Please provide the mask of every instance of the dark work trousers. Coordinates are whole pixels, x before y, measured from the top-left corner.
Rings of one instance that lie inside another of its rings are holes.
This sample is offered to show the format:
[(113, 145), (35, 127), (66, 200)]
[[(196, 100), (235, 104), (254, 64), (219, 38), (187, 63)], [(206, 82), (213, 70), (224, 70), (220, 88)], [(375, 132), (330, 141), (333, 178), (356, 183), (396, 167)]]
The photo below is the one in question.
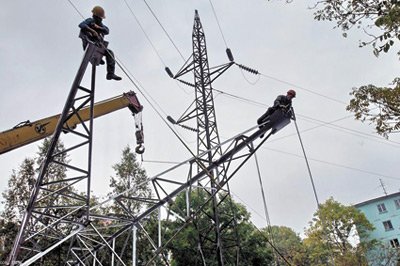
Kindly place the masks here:
[(265, 113), (259, 118), (257, 120), (257, 124), (259, 124), (259, 125), (265, 122), (266, 122), (266, 118), (268, 118), (275, 110), (274, 108), (270, 107), (269, 107)]
[[(115, 63), (114, 55), (113, 51), (107, 48), (106, 48), (104, 56), (106, 57), (107, 69), (107, 73), (110, 74), (114, 74), (115, 70)], [(88, 44), (88, 42), (87, 41), (82, 39), (83, 49), (85, 50)]]

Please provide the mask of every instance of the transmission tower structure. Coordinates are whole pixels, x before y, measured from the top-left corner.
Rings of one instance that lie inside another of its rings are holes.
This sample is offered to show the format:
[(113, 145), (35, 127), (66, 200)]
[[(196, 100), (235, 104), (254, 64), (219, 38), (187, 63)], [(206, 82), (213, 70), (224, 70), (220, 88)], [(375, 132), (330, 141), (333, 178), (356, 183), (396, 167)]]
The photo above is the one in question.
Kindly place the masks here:
[[(177, 121), (168, 116), (169, 121), (183, 127), (197, 132), (197, 157), (201, 161), (197, 165), (198, 172), (211, 165), (218, 158), (222, 155), (222, 150), (220, 146), (220, 139), (218, 131), (214, 102), (212, 83), (217, 78), (234, 64), (232, 56), (228, 48), (227, 51), (230, 62), (213, 68), (209, 67), (205, 34), (197, 9), (195, 13), (192, 38), (193, 53), (176, 75), (172, 75), (172, 73), (167, 67), (167, 72), (170, 76), (179, 81), (194, 88), (195, 94), (195, 100), (191, 105)], [(239, 246), (237, 234), (233, 239), (224, 235), (224, 229), (229, 228), (231, 222), (236, 232), (235, 224), (236, 220), (233, 208), (231, 213), (220, 213), (218, 207), (224, 199), (232, 205), (228, 182), (219, 194), (211, 193), (216, 190), (217, 182), (226, 180), (226, 173), (225, 164), (221, 164), (220, 166), (209, 173), (209, 181), (205, 184), (199, 183), (200, 188), (213, 195), (211, 205), (211, 214), (204, 209), (203, 214), (211, 218), (212, 229), (197, 221), (201, 219), (195, 219), (194, 223), (199, 233), (199, 245), (200, 253), (203, 254), (202, 249), (214, 250), (219, 266), (225, 265), (224, 248), (229, 249), (234, 248), (236, 253), (236, 259), (228, 264), (232, 265), (237, 264), (239, 253)], [(193, 73), (194, 77), (194, 84), (181, 79), (182, 76), (189, 73)], [(196, 128), (191, 127), (186, 124), (189, 120), (196, 119)], [(214, 237), (210, 236), (210, 231), (214, 231)], [(221, 220), (222, 215), (224, 216), (224, 224)], [(200, 156), (205, 152), (207, 156)]]
[[(76, 232), (86, 227), (89, 221), (89, 213), (91, 186), (91, 173), (93, 126), (93, 112), (95, 88), (96, 68), (105, 52), (105, 48), (90, 43), (86, 49), (81, 63), (74, 80), (61, 115), (49, 145), (46, 156), (41, 164), (38, 176), (35, 183), (22, 221), (11, 252), (8, 258), (8, 265), (29, 265), (40, 259), (45, 255), (57, 248), (63, 243), (74, 238)], [(70, 145), (63, 150), (57, 149), (61, 131), (71, 136)], [(92, 65), (89, 89), (80, 85), (90, 62)], [(64, 160), (68, 154), (76, 152), (87, 155), (77, 163), (72, 164), (68, 159)], [(63, 177), (54, 172), (55, 167), (61, 167), (69, 173)], [(79, 128), (69, 126), (69, 121), (80, 121)], [(85, 122), (81, 115), (89, 116), (91, 118)], [(89, 109), (80, 113), (84, 107)]]
[[(277, 110), (264, 125), (257, 125), (220, 143), (217, 127), (212, 92), (212, 82), (233, 64), (231, 52), (227, 51), (230, 62), (210, 70), (208, 63), (205, 39), (199, 16), (196, 11), (193, 32), (193, 54), (175, 77), (168, 68), (169, 74), (184, 83), (190, 85), (190, 83), (179, 79), (183, 75), (193, 71), (196, 80), (192, 86), (195, 90), (195, 107), (190, 109), (177, 121), (169, 117), (170, 121), (183, 127), (196, 131), (198, 135), (197, 152), (190, 158), (122, 192), (110, 195), (98, 203), (91, 202), (91, 171), (92, 157), (93, 111), (96, 68), (105, 52), (103, 48), (90, 43), (87, 49), (71, 89), (45, 158), (41, 166), (40, 171), (8, 260), (8, 265), (28, 265), (40, 263), (46, 264), (58, 261), (64, 265), (123, 265), (171, 265), (170, 249), (172, 241), (189, 225), (193, 224), (198, 230), (198, 252), (201, 258), (197, 261), (203, 265), (238, 265), (239, 256), (238, 237), (232, 232), (236, 222), (234, 208), (230, 208), (229, 213), (219, 211), (218, 206), (231, 203), (228, 183), (271, 135), (290, 123), (290, 116)], [(69, 119), (80, 119), (79, 110), (89, 107), (91, 119), (76, 127), (67, 126)], [(67, 132), (74, 138), (64, 151), (56, 150), (61, 132)], [(81, 83), (89, 63), (93, 63), (89, 88), (82, 87)], [(71, 160), (61, 161), (59, 157), (76, 152), (80, 155), (78, 162), (73, 164)], [(53, 166), (61, 166), (68, 170), (66, 176), (57, 176), (52, 172)], [(152, 187), (153, 193), (145, 198), (138, 189), (146, 184)], [(202, 193), (204, 201), (195, 203), (191, 192)], [(128, 207), (133, 203), (142, 203), (141, 208), (135, 212)], [(197, 128), (193, 128), (183, 123), (196, 118)], [(110, 206), (118, 206), (121, 211), (117, 213), (109, 212)], [(183, 196), (185, 203), (177, 201), (177, 196)], [(170, 220), (179, 225), (170, 228)], [(187, 175), (181, 173), (183, 167), (189, 167), (185, 171)], [(138, 246), (147, 248), (136, 250)], [(152, 254), (149, 258), (149, 249)]]

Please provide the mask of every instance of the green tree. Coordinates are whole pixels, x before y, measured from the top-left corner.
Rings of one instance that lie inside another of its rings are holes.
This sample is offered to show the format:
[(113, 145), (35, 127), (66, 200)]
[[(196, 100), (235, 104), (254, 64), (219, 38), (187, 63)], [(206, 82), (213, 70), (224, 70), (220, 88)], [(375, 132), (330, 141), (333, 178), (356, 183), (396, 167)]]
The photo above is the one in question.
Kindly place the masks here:
[(361, 242), (358, 246), (354, 246), (349, 242), (359, 237), (363, 239), (367, 239), (368, 232), (374, 229), (373, 225), (367, 220), (364, 214), (352, 206), (344, 206), (330, 197), (325, 203), (321, 204), (315, 214), (313, 219), (310, 223), (310, 227), (306, 231), (307, 238), (303, 241), (310, 255), (310, 261), (312, 265), (326, 265), (330, 262), (337, 266), (354, 265), (367, 265), (365, 255), (367, 250), (374, 246), (374, 241), (369, 241)]
[(22, 218), (29, 200), (29, 196), (35, 182), (34, 159), (26, 158), (19, 167), (18, 171), (13, 170), (10, 178), (8, 181), (8, 189), (2, 193), (3, 198), (4, 210), (1, 214), (2, 219), (0, 222), (0, 235), (1, 237), (0, 242), (4, 249), (3, 252), (0, 248), (0, 261), (6, 261), (8, 255), (11, 250), (13, 242), (18, 231), (19, 222)]
[(290, 228), (285, 226), (270, 226), (272, 227), (263, 229), (263, 233), (270, 238), (278, 251), (280, 255), (276, 253), (275, 257), (280, 263), (284, 265), (285, 261), (279, 256), (281, 255), (287, 260), (293, 264), (299, 266), (304, 265), (308, 265), (306, 249), (303, 244), (302, 240), (299, 235)]
[[(118, 194), (123, 192), (129, 189), (133, 189), (125, 194), (124, 192), (124, 197), (146, 198), (150, 198), (151, 194), (151, 190), (149, 186), (148, 179), (145, 171), (136, 160), (136, 155), (129, 146), (128, 146), (123, 149), (120, 163), (115, 164), (113, 167), (116, 177), (111, 177), (110, 184), (113, 194)], [(134, 214), (138, 212), (143, 205), (143, 202), (136, 200), (126, 200), (124, 205), (128, 210)], [(112, 208), (115, 213), (121, 214), (125, 213), (121, 206), (115, 204)]]
[[(0, 222), (0, 235), (10, 241), (4, 241), (4, 252), (0, 256), (0, 260), (5, 261), (7, 256), (11, 249), (21, 221), (31, 196), (41, 164), (44, 160), (50, 144), (51, 138), (46, 138), (38, 148), (38, 152), (36, 158), (25, 158), (17, 170), (13, 170), (10, 178), (8, 181), (8, 189), (2, 193), (3, 198), (4, 210), (0, 215), (5, 219)], [(51, 164), (44, 180), (60, 180), (66, 177), (66, 167), (56, 164)], [(59, 249), (57, 254), (50, 255), (41, 260), (43, 265), (57, 265), (56, 263), (62, 255), (65, 255), (63, 250)], [(54, 199), (43, 200), (41, 204), (45, 205), (58, 204), (62, 205), (72, 200), (67, 197), (61, 197)], [(63, 186), (62, 182), (54, 184), (48, 186), (48, 191), (43, 192), (43, 196), (59, 189)], [(68, 155), (65, 153), (56, 157), (59, 162), (66, 163)], [(56, 146), (56, 152), (61, 152), (65, 150), (64, 146), (60, 141)], [(63, 193), (72, 192), (73, 188), (67, 188)]]
[(393, 88), (387, 87), (378, 87), (374, 85), (369, 85), (356, 88), (350, 93), (354, 97), (347, 106), (347, 110), (351, 111), (355, 114), (355, 118), (362, 121), (371, 121), (375, 126), (377, 133), (387, 138), (388, 138), (388, 134), (398, 132), (400, 128), (400, 79), (396, 78), (393, 83), (394, 87)]
[(25, 158), (21, 165), (19, 167), (18, 171), (13, 170), (10, 178), (8, 181), (8, 185), (7, 189), (2, 194), (4, 200), (2, 202), (5, 206), (2, 216), (7, 222), (13, 222), (20, 221), (22, 218), (30, 197), (30, 194), (34, 186), (36, 177), (35, 166), (35, 160), (30, 158)]
[[(323, 0), (316, 3), (314, 7), (315, 19), (319, 21), (332, 21), (336, 22), (337, 27), (343, 31), (343, 36), (347, 37), (347, 32), (354, 28), (363, 30), (370, 39), (360, 42), (360, 47), (372, 45), (374, 54), (377, 56), (383, 52), (387, 53), (395, 43), (400, 40), (400, 1), (396, 0), (389, 0), (385, 1), (379, 0)], [(362, 121), (372, 122), (375, 126), (377, 133), (387, 138), (389, 133), (398, 132), (400, 125), (400, 108), (399, 101), (400, 97), (399, 78), (395, 78), (392, 86), (385, 87), (373, 85), (365, 85), (355, 89), (350, 93), (353, 97), (346, 109), (354, 113), (355, 118)]]
[[(211, 213), (211, 202), (205, 203), (210, 195), (202, 189), (199, 189), (191, 192), (190, 199), (191, 212), (194, 217), (192, 221), (184, 226), (183, 222), (178, 219), (167, 222), (166, 239), (173, 237), (167, 248), (172, 254), (172, 265), (176, 266), (193, 265), (203, 265), (203, 259), (207, 265), (217, 265), (215, 250), (215, 244), (210, 241), (203, 242), (200, 250), (199, 243), (199, 231), (207, 235), (207, 239), (215, 239), (215, 233), (213, 229), (213, 222), (210, 216), (201, 214), (198, 210), (202, 206), (204, 206), (203, 213)], [(238, 247), (240, 252), (239, 265), (270, 265), (272, 258), (272, 252), (266, 240), (265, 235), (252, 225), (250, 221), (250, 215), (244, 206), (233, 201), (228, 198), (227, 198), (219, 204), (218, 208), (220, 215), (220, 223), (222, 230), (223, 253), (227, 264), (236, 261), (236, 252)], [(185, 193), (181, 193), (175, 199), (171, 207), (172, 211), (178, 214), (182, 217), (186, 217), (186, 200)], [(234, 212), (237, 223), (237, 227), (231, 220), (232, 216), (225, 214)], [(225, 194), (219, 194), (220, 199), (224, 198)], [(236, 244), (236, 238), (239, 242), (239, 248)], [(178, 230), (180, 232), (175, 235)]]
[(316, 3), (314, 7), (315, 11), (315, 19), (319, 21), (321, 20), (334, 21), (343, 32), (345, 37), (347, 36), (347, 32), (353, 28), (362, 29), (370, 39), (360, 43), (360, 46), (372, 45), (374, 53), (376, 56), (383, 51), (386, 53), (400, 38), (399, 25), (400, 27), (400, 1), (396, 0), (386, 0), (388, 1), (376, 0), (323, 0)]
[[(109, 209), (103, 211), (109, 211), (118, 216), (128, 219), (133, 217), (139, 213), (146, 205), (144, 199), (150, 199), (152, 195), (147, 176), (146, 171), (142, 168), (137, 160), (136, 155), (128, 145), (123, 149), (120, 162), (115, 164), (113, 168), (115, 172), (115, 177), (111, 177), (110, 182), (110, 186), (113, 191), (109, 194), (118, 195), (118, 203), (114, 203)], [(157, 235), (157, 217), (153, 213), (146, 221), (142, 221), (141, 225), (145, 225), (146, 233), (138, 227), (136, 240), (137, 249), (136, 253), (137, 259), (136, 263), (143, 266), (153, 255), (153, 248), (151, 244), (148, 240), (146, 234), (148, 234), (153, 237)], [(115, 243), (116, 249), (122, 254), (121, 258), (128, 264), (132, 263), (132, 230), (122, 236), (117, 238)], [(110, 262), (110, 254), (103, 254), (103, 262)], [(107, 234), (112, 235), (118, 229), (110, 227)], [(157, 258), (155, 262), (159, 262)]]

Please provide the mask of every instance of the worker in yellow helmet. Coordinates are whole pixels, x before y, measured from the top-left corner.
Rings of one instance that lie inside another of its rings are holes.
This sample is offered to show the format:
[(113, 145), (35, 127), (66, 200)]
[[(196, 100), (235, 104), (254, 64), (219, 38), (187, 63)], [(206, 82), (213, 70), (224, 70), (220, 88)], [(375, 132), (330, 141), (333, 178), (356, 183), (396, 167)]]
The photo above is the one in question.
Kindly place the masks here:
[[(89, 41), (91, 42), (100, 43), (106, 48), (109, 42), (104, 41), (104, 35), (110, 34), (108, 27), (103, 24), (102, 21), (105, 17), (105, 12), (103, 8), (99, 6), (95, 6), (92, 10), (93, 18), (88, 18), (79, 24), (80, 30), (81, 28), (79, 37), (82, 39), (83, 49), (86, 49)], [(107, 48), (105, 53), (106, 60), (107, 64), (107, 71), (106, 80), (119, 80), (123, 79), (115, 74), (115, 61), (113, 51)], [(99, 63), (104, 64), (103, 60)]]

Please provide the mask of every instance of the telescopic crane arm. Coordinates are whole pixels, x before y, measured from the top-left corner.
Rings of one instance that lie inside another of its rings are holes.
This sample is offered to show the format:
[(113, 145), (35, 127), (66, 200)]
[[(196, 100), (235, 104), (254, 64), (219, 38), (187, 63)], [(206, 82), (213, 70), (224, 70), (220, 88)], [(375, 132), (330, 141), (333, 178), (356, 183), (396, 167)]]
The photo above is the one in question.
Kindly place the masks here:
[[(55, 115), (32, 122), (28, 121), (22, 122), (13, 128), (0, 133), (0, 154), (2, 154), (12, 150), (45, 138), (53, 134), (58, 121), (60, 117), (60, 114)], [(143, 108), (134, 92), (130, 91), (119, 96), (108, 99), (95, 103), (93, 117), (96, 118), (118, 110), (124, 108), (128, 107), (135, 119), (135, 126), (136, 130), (135, 134), (137, 142), (136, 152), (140, 154), (144, 152), (144, 142), (143, 127), (141, 119), (141, 112)], [(77, 124), (81, 123), (80, 120), (86, 121), (90, 119), (90, 109), (89, 107), (81, 109), (78, 113), (79, 117), (75, 114), (69, 119), (64, 127), (75, 128)]]

